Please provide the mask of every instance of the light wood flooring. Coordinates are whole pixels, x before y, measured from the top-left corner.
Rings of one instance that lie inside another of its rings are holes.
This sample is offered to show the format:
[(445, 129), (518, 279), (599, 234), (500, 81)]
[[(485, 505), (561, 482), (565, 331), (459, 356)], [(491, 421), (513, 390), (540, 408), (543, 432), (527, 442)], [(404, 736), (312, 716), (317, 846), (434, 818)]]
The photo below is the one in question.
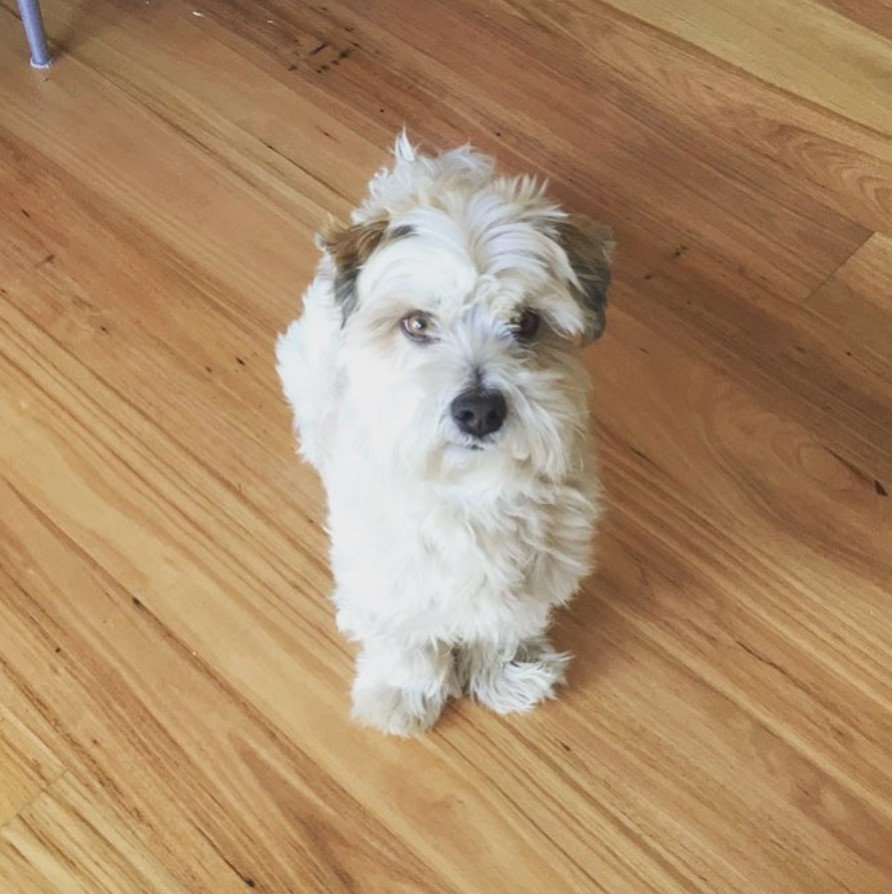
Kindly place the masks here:
[[(57, 61), (49, 73), (31, 71), (14, 0), (0, 0), (0, 890), (5, 894), (329, 894), (365, 892), (688, 894), (890, 894), (892, 883), (892, 12), (889, 0), (458, 0), (43, 0)], [(606, 337), (588, 353), (609, 514), (598, 542), (599, 570), (556, 626), (556, 642), (577, 654), (563, 697), (525, 718), (504, 719), (461, 701), (426, 738), (403, 743), (349, 725), (350, 650), (333, 627), (321, 487), (298, 458), (273, 366), (273, 339), (294, 315), (317, 258), (310, 236), (328, 214), (346, 216), (403, 124), (429, 148), (471, 140), (513, 171), (546, 174), (566, 205), (614, 224), (621, 245)]]

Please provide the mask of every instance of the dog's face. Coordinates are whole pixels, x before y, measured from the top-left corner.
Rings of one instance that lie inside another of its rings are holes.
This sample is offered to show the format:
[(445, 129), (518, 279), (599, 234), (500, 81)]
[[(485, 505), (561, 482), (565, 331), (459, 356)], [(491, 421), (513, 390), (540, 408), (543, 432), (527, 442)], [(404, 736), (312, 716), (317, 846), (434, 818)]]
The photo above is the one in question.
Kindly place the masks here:
[[(362, 421), (370, 447), (393, 457), (406, 471), (444, 478), (478, 469), (496, 485), (501, 475), (524, 474), (558, 476), (565, 474), (586, 424), (587, 378), (576, 360), (576, 345), (597, 338), (603, 330), (611, 237), (605, 229), (567, 218), (546, 201), (532, 181), (493, 180), (488, 161), (465, 150), (435, 159), (398, 158), (397, 168), (373, 182), (373, 196), (352, 227), (330, 231), (321, 237), (344, 325), (339, 356), (351, 413)], [(465, 166), (458, 176), (449, 165)]]

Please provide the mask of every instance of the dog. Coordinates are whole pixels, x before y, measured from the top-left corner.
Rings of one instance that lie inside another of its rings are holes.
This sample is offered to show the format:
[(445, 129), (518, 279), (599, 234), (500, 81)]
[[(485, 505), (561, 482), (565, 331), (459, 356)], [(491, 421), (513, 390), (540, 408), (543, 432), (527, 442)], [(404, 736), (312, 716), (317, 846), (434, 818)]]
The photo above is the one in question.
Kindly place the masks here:
[(433, 726), (449, 698), (466, 693), (498, 713), (525, 712), (552, 695), (564, 678), (569, 655), (555, 651), (547, 635), (553, 609), (568, 602), (591, 567), (593, 530), (599, 515), (600, 488), (588, 426), (589, 377), (579, 361), (580, 348), (603, 333), (613, 239), (609, 228), (567, 214), (545, 197), (545, 187), (532, 177), (497, 176), (493, 160), (467, 146), (437, 155), (421, 154), (403, 132), (396, 140), (393, 165), (378, 172), (348, 226), (329, 224), (316, 239), (322, 255), (315, 278), (304, 295), (302, 315), (278, 338), (277, 368), (294, 420), (302, 456), (319, 472), (326, 491), (338, 628), (360, 645), (352, 691), (353, 720), (395, 736), (414, 736)]

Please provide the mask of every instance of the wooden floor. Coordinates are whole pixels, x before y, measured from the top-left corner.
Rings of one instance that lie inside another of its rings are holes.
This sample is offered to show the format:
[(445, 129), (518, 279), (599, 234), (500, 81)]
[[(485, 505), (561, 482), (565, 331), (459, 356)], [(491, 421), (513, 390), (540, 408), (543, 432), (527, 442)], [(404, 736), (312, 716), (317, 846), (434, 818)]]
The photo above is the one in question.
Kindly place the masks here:
[[(319, 0), (43, 0), (58, 59), (49, 73), (31, 71), (14, 1), (0, 0), (0, 891), (10, 894), (305, 894), (309, 892), (890, 894), (892, 879), (892, 10), (887, 0)], [(615, 224), (621, 246), (607, 336), (589, 352), (608, 505), (597, 573), (556, 627), (557, 642), (578, 654), (562, 699), (523, 719), (502, 719), (463, 701), (423, 740), (401, 743), (348, 724), (351, 653), (333, 626), (321, 487), (297, 458), (273, 366), (273, 338), (294, 315), (317, 258), (310, 235), (328, 213), (345, 216), (403, 124), (428, 147), (447, 147), (469, 138), (513, 170), (545, 173), (567, 205)]]

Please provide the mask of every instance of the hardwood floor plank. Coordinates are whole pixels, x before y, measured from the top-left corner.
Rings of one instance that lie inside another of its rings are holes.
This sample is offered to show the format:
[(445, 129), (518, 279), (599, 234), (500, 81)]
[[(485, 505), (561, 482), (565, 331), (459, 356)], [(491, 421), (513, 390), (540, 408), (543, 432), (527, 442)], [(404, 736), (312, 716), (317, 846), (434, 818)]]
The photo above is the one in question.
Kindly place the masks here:
[[(126, 820), (107, 804), (107, 800), (68, 773), (56, 782), (11, 823), (0, 831), (0, 875), (14, 891), (59, 894), (181, 894), (196, 890), (177, 880), (165, 867), (163, 856), (152, 853), (127, 825)], [(243, 880), (234, 878), (218, 889), (222, 893), (244, 891)]]
[(0, 702), (0, 828), (5, 825), (62, 774), (64, 766), (58, 757), (6, 706), (5, 702)]
[(754, 0), (744, 5), (728, 0), (672, 0), (607, 0), (611, 5), (661, 29), (677, 35), (756, 76), (850, 120), (857, 121), (887, 136), (892, 135), (892, 122), (889, 115), (889, 75), (892, 69), (892, 41), (811, 0)]
[[(262, 350), (268, 335), (257, 332), (261, 326), (233, 288), (206, 275), (165, 240), (157, 238), (140, 220), (107, 206), (50, 165), (38, 168), (26, 164), (5, 170), (9, 201), (0, 211), (11, 238), (0, 247), (0, 271), (5, 272), (4, 300), (22, 307), (51, 336), (90, 364), (118, 394), (165, 428), (196, 461), (202, 461), (233, 493), (241, 495), (271, 519), (278, 519), (284, 537), (309, 536), (316, 551), (324, 550), (319, 489), (313, 478), (293, 474), (296, 468), (287, 416), (273, 381), (270, 355)], [(260, 473), (276, 455), (283, 476), (291, 474), (292, 486), (284, 500), (279, 482)], [(237, 454), (220, 448), (237, 437), (241, 445)], [(198, 412), (203, 420), (199, 428), (188, 424)], [(212, 340), (206, 337), (210, 319), (214, 321)], [(269, 300), (258, 299), (257, 316)]]
[(887, 0), (821, 0), (823, 5), (865, 27), (883, 37), (892, 40), (892, 4)]
[(809, 309), (835, 325), (846, 341), (857, 349), (863, 363), (871, 368), (879, 381), (892, 382), (892, 290), (888, 287), (892, 279), (892, 237), (877, 233), (807, 299)]
[[(650, 329), (672, 333), (676, 342), (759, 395), (759, 400), (779, 416), (791, 418), (819, 436), (826, 446), (883, 481), (892, 475), (892, 456), (885, 445), (892, 426), (890, 382), (881, 363), (872, 362), (856, 340), (805, 302), (799, 310), (780, 306), (767, 295), (736, 298), (716, 280), (702, 281), (687, 268), (686, 257), (666, 259), (648, 274), (646, 283), (629, 295), (637, 303), (636, 314)], [(754, 354), (761, 358), (757, 365), (748, 361)]]
[[(742, 172), (750, 183), (772, 184), (768, 191), (777, 197), (779, 180), (817, 201), (816, 218), (823, 217), (822, 205), (870, 229), (888, 229), (892, 220), (892, 196), (887, 187), (892, 175), (892, 141), (861, 126), (835, 116), (738, 69), (657, 28), (642, 26), (640, 21), (605, 4), (539, 3), (528, 0), (505, 0), (513, 17), (505, 27), (510, 29), (513, 43), (524, 46), (527, 53), (564, 59), (578, 72), (576, 90), (622, 90), (624, 104), (642, 108), (639, 114), (671, 130), (675, 139), (683, 138), (716, 164)], [(487, 0), (477, 8), (489, 9)]]
[[(294, 241), (294, 225), (275, 227), (273, 220), (283, 221), (282, 211), (252, 197), (253, 189), (219, 161), (209, 159), (205, 151), (184, 138), (145, 107), (69, 56), (58, 62), (58, 77), (42, 83), (16, 73), (17, 59), (11, 49), (10, 30), (0, 32), (0, 75), (8, 85), (0, 112), (0, 128), (16, 132), (75, 181), (80, 182), (114, 208), (123, 208), (154, 232), (162, 231), (175, 247), (179, 244), (193, 262), (247, 293), (261, 294), (275, 270), (286, 270)], [(146, 178), (134, 178), (131, 174), (134, 163), (141, 168)], [(31, 116), (34, 101), (40, 103), (42, 115)], [(87, 118), (92, 124), (88, 129), (78, 126)], [(293, 283), (293, 270), (283, 278)]]

